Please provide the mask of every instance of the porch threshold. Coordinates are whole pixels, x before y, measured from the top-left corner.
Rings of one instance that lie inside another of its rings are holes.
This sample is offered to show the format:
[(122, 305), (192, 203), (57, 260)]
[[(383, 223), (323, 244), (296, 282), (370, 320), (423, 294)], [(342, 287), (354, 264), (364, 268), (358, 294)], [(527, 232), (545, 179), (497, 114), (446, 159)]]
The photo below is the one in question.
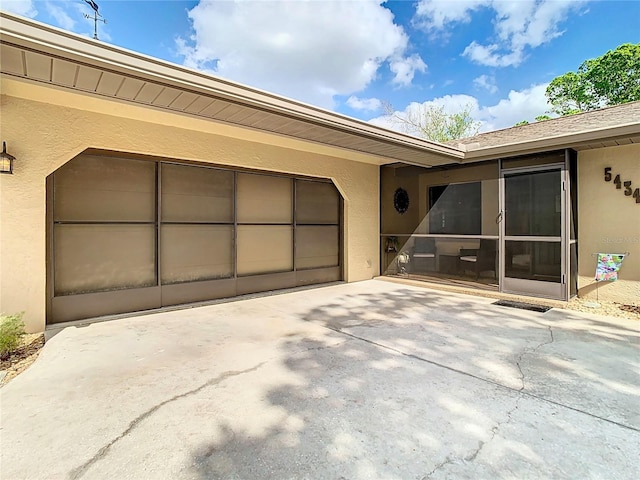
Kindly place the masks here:
[(433, 282), (414, 278), (383, 276), (379, 276), (374, 279), (431, 289), (477, 296), (487, 298), (491, 298), (499, 300), (506, 300), (524, 303), (535, 304), (555, 308), (566, 309), (568, 305), (567, 301), (549, 299), (545, 298), (525, 296), (499, 292), (495, 290), (491, 290), (471, 287), (466, 287)]

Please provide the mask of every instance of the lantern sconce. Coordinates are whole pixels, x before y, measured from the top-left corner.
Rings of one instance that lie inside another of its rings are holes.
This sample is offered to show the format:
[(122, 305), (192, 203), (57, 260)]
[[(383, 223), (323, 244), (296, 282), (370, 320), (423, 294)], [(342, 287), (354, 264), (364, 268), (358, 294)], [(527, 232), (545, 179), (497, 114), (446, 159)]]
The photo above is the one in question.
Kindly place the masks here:
[(9, 174), (13, 174), (13, 164), (15, 157), (6, 152), (6, 142), (3, 141), (2, 146), (3, 146), (2, 151), (0, 154), (0, 173)]

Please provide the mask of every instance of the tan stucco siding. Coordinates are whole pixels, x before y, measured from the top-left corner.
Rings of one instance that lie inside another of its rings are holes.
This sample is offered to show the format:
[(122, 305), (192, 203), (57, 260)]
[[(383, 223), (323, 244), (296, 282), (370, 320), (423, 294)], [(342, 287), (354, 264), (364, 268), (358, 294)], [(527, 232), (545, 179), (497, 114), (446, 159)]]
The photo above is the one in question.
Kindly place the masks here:
[[(633, 191), (640, 186), (640, 145), (627, 145), (581, 151), (578, 155), (578, 203), (579, 221), (578, 230), (579, 274), (579, 296), (596, 297), (595, 268), (597, 259), (591, 254), (598, 253), (631, 253), (624, 261), (617, 282), (600, 282), (598, 286), (598, 295), (600, 299), (636, 305), (640, 305), (640, 206), (633, 197), (624, 195), (624, 187), (617, 189), (613, 181), (618, 173), (623, 181), (632, 181)], [(604, 167), (611, 167), (612, 181), (604, 182)]]
[(344, 255), (345, 277), (348, 282), (369, 279), (379, 274), (379, 158), (197, 119), (62, 91), (2, 78), (0, 129), (9, 151), (17, 157), (14, 176), (0, 175), (0, 312), (24, 311), (28, 331), (42, 331), (45, 325), (46, 281), (46, 177), (72, 158), (89, 148), (148, 155), (157, 157), (279, 172), (332, 179), (344, 198)]
[[(381, 198), (382, 234), (395, 235), (403, 234), (408, 235), (413, 234), (419, 223), (419, 200), (418, 179), (417, 175), (411, 176), (395, 176), (396, 169), (389, 167), (383, 169), (381, 175)], [(407, 211), (401, 214), (396, 211), (394, 205), (394, 194), (399, 187), (407, 191), (409, 198), (409, 205)]]

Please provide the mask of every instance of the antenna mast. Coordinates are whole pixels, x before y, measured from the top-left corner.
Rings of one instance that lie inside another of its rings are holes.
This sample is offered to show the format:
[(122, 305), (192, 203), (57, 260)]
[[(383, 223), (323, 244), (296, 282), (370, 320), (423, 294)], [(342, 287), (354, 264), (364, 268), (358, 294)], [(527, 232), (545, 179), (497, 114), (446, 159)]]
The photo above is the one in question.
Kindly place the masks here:
[(82, 14), (85, 18), (94, 20), (94, 34), (93, 38), (98, 41), (97, 26), (99, 21), (105, 24), (107, 23), (106, 19), (99, 14), (98, 9), (99, 8), (97, 4), (94, 0), (83, 0), (94, 10), (94, 15), (86, 14)]

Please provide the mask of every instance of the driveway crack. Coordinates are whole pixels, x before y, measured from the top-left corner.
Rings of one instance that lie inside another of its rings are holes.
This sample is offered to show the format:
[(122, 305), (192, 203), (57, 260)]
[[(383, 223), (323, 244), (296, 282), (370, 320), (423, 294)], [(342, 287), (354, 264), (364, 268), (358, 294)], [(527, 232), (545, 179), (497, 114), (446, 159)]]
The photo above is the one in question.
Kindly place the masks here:
[[(478, 381), (490, 384), (502, 389), (521, 394), (563, 408), (568, 409), (587, 416), (636, 432), (640, 432), (639, 428), (627, 424), (604, 417), (559, 401), (554, 400), (541, 395), (512, 387), (486, 377), (482, 377), (472, 373), (437, 361), (404, 351), (401, 349), (373, 340), (363, 337), (326, 325), (325, 328), (369, 344), (381, 349), (401, 355), (407, 358), (412, 359), (432, 365), (459, 374), (472, 378)], [(534, 350), (536, 350), (555, 341), (551, 327), (549, 327), (550, 335), (550, 340), (537, 346)]]
[(134, 430), (139, 424), (152, 415), (165, 405), (198, 393), (208, 387), (216, 385), (230, 378), (255, 371), (263, 366), (267, 362), (263, 362), (253, 367), (240, 371), (229, 371), (209, 380), (196, 388), (165, 400), (152, 407), (131, 421), (128, 427), (119, 435), (104, 446), (94, 455), (88, 461), (71, 471), (69, 475), (69, 480), (76, 480), (82, 477), (87, 471), (92, 466), (106, 456), (111, 447)]
[(477, 448), (476, 448), (466, 455), (462, 457), (453, 457), (447, 456), (444, 461), (436, 465), (437, 466), (421, 479), (425, 480), (430, 478), (438, 471), (451, 464), (461, 462), (466, 463), (470, 463), (474, 461), (485, 447), (493, 441), (501, 427), (508, 424), (513, 420), (512, 415), (518, 408), (519, 402), (523, 397), (519, 394), (514, 405), (511, 409), (507, 411), (505, 420), (497, 423), (491, 430), (491, 433), (489, 439), (485, 441), (479, 441)]
[(550, 335), (550, 339), (546, 341), (541, 343), (532, 349), (525, 349), (521, 352), (516, 361), (516, 365), (519, 371), (522, 384), (518, 391), (523, 391), (526, 386), (526, 381), (524, 372), (523, 372), (521, 363), (526, 355), (529, 355), (534, 353), (544, 346), (551, 344), (555, 341), (553, 333), (551, 326), (547, 326)]

